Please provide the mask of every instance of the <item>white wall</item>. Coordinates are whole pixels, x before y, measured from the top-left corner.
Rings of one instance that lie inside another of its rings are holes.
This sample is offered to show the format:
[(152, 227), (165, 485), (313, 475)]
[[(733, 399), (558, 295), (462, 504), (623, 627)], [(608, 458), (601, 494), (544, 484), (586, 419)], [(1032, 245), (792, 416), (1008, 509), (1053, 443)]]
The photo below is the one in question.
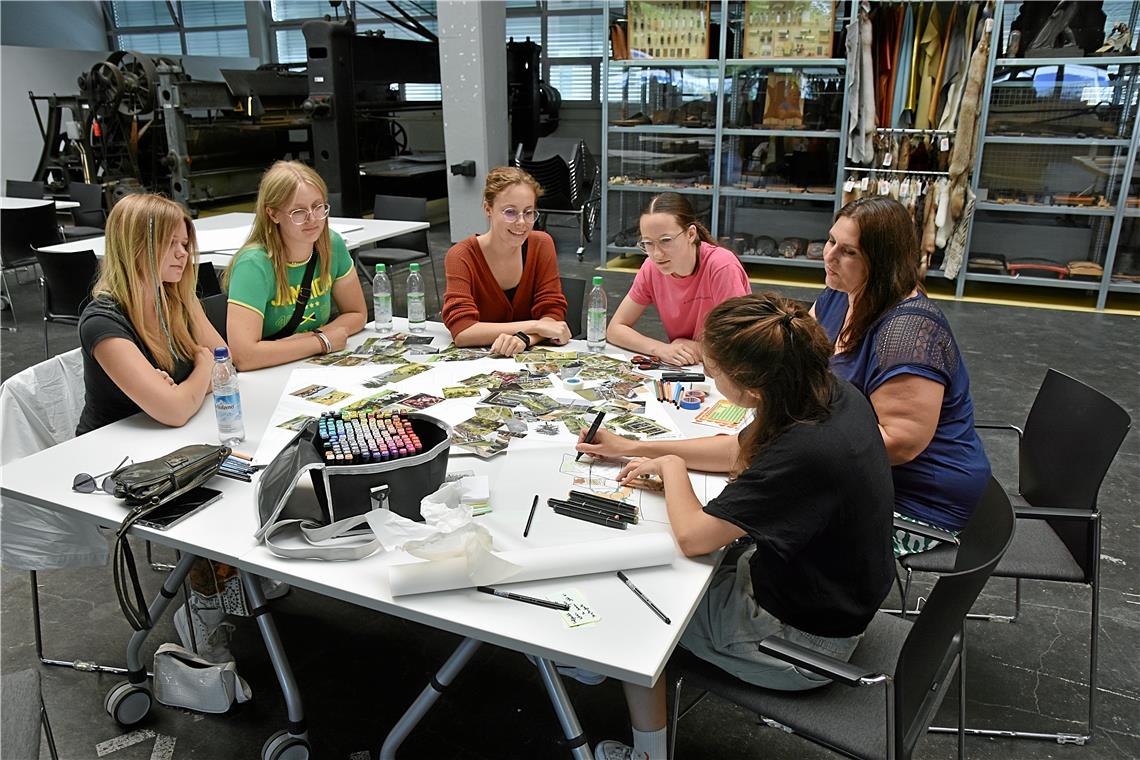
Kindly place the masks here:
[(9, 45), (107, 51), (108, 41), (103, 14), (98, 0), (75, 0), (71, 1), (47, 0), (3, 0), (0, 4), (0, 44)]
[[(3, 45), (0, 49), (0, 121), (3, 125), (0, 135), (0, 179), (31, 179), (43, 148), (43, 141), (27, 94), (29, 90), (38, 95), (78, 95), (77, 77), (108, 56), (108, 51), (57, 49)], [(258, 62), (252, 58), (220, 58), (185, 55), (182, 59), (184, 68), (194, 80), (221, 81), (220, 68), (253, 69)], [(46, 120), (45, 104), (40, 104), (40, 115)], [(8, 1), (4, 0), (0, 8), (7, 7)]]

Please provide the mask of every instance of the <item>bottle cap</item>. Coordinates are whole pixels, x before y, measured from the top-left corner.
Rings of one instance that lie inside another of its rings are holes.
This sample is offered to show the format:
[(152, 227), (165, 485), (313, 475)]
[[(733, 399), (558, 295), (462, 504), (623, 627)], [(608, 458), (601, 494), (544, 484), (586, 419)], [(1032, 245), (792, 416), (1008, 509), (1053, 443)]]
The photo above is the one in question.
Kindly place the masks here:
[(386, 269), (385, 264), (381, 263), (377, 263), (375, 266), (375, 273), (383, 273)]
[(227, 346), (221, 346), (214, 349), (214, 355), (215, 361), (223, 361), (229, 358), (230, 355)]
[(600, 276), (593, 276), (592, 281), (593, 286), (600, 286), (603, 282), (603, 278)]
[(419, 264), (417, 263), (411, 263), (409, 266), (410, 271), (413, 272), (418, 272), (419, 270)]

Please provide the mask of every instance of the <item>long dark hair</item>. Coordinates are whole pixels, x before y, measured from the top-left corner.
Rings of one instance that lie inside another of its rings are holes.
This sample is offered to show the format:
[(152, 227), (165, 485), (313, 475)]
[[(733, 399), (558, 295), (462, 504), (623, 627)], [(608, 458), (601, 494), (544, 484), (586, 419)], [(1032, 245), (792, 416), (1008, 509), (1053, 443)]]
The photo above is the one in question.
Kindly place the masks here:
[(711, 234), (696, 215), (691, 205), (685, 197), (677, 193), (668, 192), (655, 195), (641, 215), (642, 216), (655, 213), (663, 213), (671, 215), (683, 230), (687, 230), (690, 225), (695, 226), (699, 240), (716, 245), (716, 243)]
[(838, 344), (844, 347), (844, 352), (856, 349), (872, 326), (888, 310), (916, 289), (920, 289), (918, 243), (914, 221), (901, 203), (887, 197), (876, 196), (857, 199), (840, 209), (835, 218), (846, 217), (855, 222), (859, 229), (859, 246), (868, 271), (866, 284), (855, 303), (851, 319), (838, 337)]
[(702, 346), (706, 364), (741, 388), (758, 395), (756, 419), (741, 435), (739, 460), (733, 466), (733, 477), (746, 469), (754, 457), (781, 434), (796, 424), (822, 421), (828, 416), (834, 380), (829, 367), (832, 347), (823, 329), (804, 305), (771, 292), (731, 298), (718, 305), (707, 316), (702, 335)]

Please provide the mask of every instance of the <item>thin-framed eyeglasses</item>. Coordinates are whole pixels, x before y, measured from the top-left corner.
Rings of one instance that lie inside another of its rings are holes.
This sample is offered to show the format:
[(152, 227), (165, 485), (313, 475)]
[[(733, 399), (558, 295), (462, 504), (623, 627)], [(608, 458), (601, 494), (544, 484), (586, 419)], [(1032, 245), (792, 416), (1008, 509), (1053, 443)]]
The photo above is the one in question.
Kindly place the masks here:
[(672, 235), (663, 236), (656, 241), (647, 239), (643, 239), (636, 242), (636, 247), (644, 252), (659, 248), (663, 249), (671, 247), (676, 241), (684, 237), (684, 230)]
[(112, 470), (95, 476), (85, 473), (77, 473), (73, 480), (73, 490), (82, 493), (92, 493), (96, 490), (101, 490), (107, 493), (113, 493), (114, 487), (114, 478), (129, 461), (128, 455)]
[(500, 210), (501, 215), (506, 222), (512, 224), (516, 222), (521, 218), (528, 224), (533, 224), (539, 219), (540, 215), (538, 211), (534, 209), (529, 209), (521, 211), (511, 207)]
[(330, 210), (330, 204), (325, 203), (315, 205), (308, 210), (299, 208), (289, 211), (288, 215), (291, 221), (296, 225), (303, 225), (311, 218), (314, 220), (324, 220), (329, 216)]

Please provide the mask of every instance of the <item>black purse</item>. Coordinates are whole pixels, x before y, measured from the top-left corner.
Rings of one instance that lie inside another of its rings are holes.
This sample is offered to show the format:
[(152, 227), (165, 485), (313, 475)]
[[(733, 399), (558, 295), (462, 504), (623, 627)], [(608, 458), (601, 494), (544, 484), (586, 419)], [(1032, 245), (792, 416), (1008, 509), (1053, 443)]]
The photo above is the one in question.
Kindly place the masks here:
[(127, 537), (128, 531), (136, 522), (169, 502), (203, 484), (215, 475), (232, 450), (228, 446), (201, 444), (187, 446), (155, 459), (133, 464), (111, 475), (114, 496), (125, 500), (132, 508), (117, 530), (113, 553), (113, 573), (116, 592), (121, 608), (134, 631), (152, 628), (152, 620), (140, 585), (133, 555)]

